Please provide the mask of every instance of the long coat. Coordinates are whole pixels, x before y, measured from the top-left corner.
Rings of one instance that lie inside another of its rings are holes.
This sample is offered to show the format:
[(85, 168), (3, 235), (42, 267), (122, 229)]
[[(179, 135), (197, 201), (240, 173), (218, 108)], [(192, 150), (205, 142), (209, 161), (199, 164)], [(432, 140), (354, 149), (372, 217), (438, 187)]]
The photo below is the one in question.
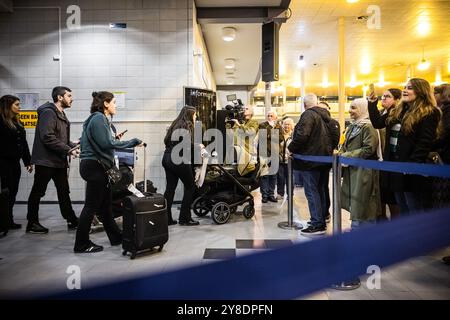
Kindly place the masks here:
[[(374, 221), (381, 213), (381, 208), (379, 182), (379, 171), (357, 167), (343, 167), (343, 182), (341, 192), (341, 206), (350, 212), (350, 219), (358, 221)], [(366, 159), (377, 159), (376, 153), (379, 141), (377, 132), (370, 123), (356, 124), (358, 125), (351, 124), (347, 130), (344, 143), (342, 147), (342, 156)]]

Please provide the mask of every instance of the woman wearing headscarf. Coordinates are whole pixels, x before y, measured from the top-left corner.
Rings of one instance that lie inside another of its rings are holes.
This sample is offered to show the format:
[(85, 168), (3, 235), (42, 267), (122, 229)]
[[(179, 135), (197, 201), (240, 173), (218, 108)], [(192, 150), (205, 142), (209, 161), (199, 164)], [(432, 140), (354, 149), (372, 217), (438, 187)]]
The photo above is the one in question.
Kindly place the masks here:
[[(375, 223), (377, 218), (381, 213), (381, 207), (379, 187), (379, 173), (375, 170), (358, 167), (345, 167), (343, 170), (343, 179), (341, 199), (342, 207), (350, 212), (350, 216), (352, 228), (356, 228), (366, 224), (370, 224)], [(340, 151), (340, 155), (344, 157), (350, 157), (366, 159), (378, 159), (377, 152), (379, 141), (379, 135), (370, 123), (368, 111), (368, 104), (367, 100), (363, 98), (352, 101), (349, 111), (352, 121), (346, 131), (345, 140)]]

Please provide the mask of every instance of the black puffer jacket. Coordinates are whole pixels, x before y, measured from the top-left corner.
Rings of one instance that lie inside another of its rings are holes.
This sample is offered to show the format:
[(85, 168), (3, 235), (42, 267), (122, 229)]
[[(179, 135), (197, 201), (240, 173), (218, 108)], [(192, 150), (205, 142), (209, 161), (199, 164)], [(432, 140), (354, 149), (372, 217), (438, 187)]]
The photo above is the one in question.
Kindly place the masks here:
[(57, 168), (64, 168), (68, 166), (67, 159), (68, 151), (75, 146), (70, 140), (70, 123), (65, 114), (65, 113), (59, 111), (53, 103), (47, 102), (47, 103), (38, 108), (38, 120), (36, 128), (31, 161), (33, 164), (43, 166)]
[[(326, 126), (326, 125), (331, 119), (328, 111), (319, 107), (313, 107), (306, 110), (302, 114), (299, 121), (295, 126), (292, 141), (288, 147), (289, 151), (295, 154), (322, 156), (329, 156), (332, 152), (331, 143)], [(314, 162), (310, 162), (299, 160), (294, 160), (294, 168), (298, 170), (310, 170), (328, 167), (330, 165)]]
[(450, 164), (450, 103), (445, 105), (441, 107), (442, 112), (442, 116), (441, 123), (443, 132), (441, 132), (440, 136), (436, 142), (435, 148), (438, 152), (442, 159), (445, 164)]
[(26, 134), (25, 129), (21, 126), (16, 125), (16, 129), (13, 129), (7, 126), (0, 117), (0, 159), (3, 160), (14, 160), (18, 161), (21, 159), (23, 160), (24, 166), (30, 165), (30, 153), (28, 145), (26, 138)]
[[(412, 133), (406, 135), (401, 128), (398, 138), (397, 147), (397, 152), (393, 155), (390, 151), (390, 127), (386, 128), (385, 146), (383, 156), (385, 161), (411, 162), (422, 163), (426, 162), (430, 151), (432, 151), (433, 143), (436, 138), (436, 131), (440, 116), (440, 111), (436, 108), (434, 112), (424, 117), (416, 124)], [(414, 191), (421, 192), (426, 191), (427, 185), (424, 181), (424, 177), (415, 175), (406, 175), (399, 173), (395, 173), (387, 172), (389, 188), (393, 191), (407, 192)], [(377, 101), (371, 102), (369, 100), (368, 109), (371, 122), (374, 128), (379, 129), (385, 128), (388, 115), (388, 113), (381, 115), (377, 107)], [(403, 120), (404, 113), (401, 117)]]

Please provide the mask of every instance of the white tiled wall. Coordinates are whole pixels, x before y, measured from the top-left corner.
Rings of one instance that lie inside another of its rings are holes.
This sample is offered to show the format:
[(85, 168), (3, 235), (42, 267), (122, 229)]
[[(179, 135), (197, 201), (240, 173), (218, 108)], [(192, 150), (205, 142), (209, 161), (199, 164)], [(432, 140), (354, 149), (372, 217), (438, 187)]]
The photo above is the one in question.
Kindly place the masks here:
[[(81, 134), (81, 123), (89, 114), (92, 90), (126, 91), (126, 108), (119, 109), (114, 121), (119, 131), (129, 129), (124, 139), (138, 137), (147, 142), (147, 177), (153, 180), (159, 191), (165, 191), (165, 177), (161, 162), (165, 129), (183, 105), (183, 85), (193, 85), (192, 45), (192, 14), (193, 0), (73, 0), (67, 1), (45, 0), (41, 1), (25, 0), (14, 0), (15, 13), (0, 13), (0, 95), (22, 92), (39, 92), (41, 104), (51, 99), (51, 89), (59, 84), (60, 63), (52, 58), (59, 50), (58, 25), (58, 10), (53, 8), (39, 9), (25, 9), (17, 7), (61, 7), (62, 41), (62, 85), (72, 88), (74, 99), (73, 107), (66, 112), (72, 123), (72, 139), (77, 139)], [(73, 201), (84, 201), (84, 183), (78, 172), (79, 160), (74, 160), (70, 174), (71, 197)], [(81, 30), (70, 30), (66, 29), (67, 7), (73, 3), (81, 7)], [(23, 171), (18, 201), (26, 201), (33, 182), (33, 176)], [(51, 182), (43, 200), (56, 200), (56, 192)], [(109, 22), (127, 22), (127, 28), (115, 30), (109, 29)], [(27, 138), (31, 149), (34, 137), (34, 129), (27, 129)], [(141, 176), (143, 162), (139, 162), (137, 176)]]

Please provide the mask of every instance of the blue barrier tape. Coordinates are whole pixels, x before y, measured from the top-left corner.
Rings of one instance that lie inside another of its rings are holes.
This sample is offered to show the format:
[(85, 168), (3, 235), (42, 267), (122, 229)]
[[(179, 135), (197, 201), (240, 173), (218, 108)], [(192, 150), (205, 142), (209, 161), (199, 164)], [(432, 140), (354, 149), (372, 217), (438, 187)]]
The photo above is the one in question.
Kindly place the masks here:
[(366, 160), (357, 158), (339, 157), (342, 164), (378, 170), (401, 173), (408, 174), (416, 174), (426, 176), (430, 176), (446, 178), (450, 178), (450, 165), (436, 165), (419, 163), (401, 162), (384, 161), (370, 160)]
[(58, 299), (197, 299), (205, 300), (228, 299), (291, 299), (305, 295), (366, 273), (367, 267), (374, 264), (381, 268), (450, 245), (450, 217), (448, 208), (424, 214), (408, 216), (394, 221), (360, 229), (352, 232), (251, 255), (245, 256), (230, 260), (206, 264), (175, 271), (105, 285), (94, 288), (72, 291), (68, 293), (50, 296), (45, 298)]
[(293, 158), (296, 159), (300, 160), (316, 162), (325, 163), (332, 163), (332, 157), (330, 156), (317, 156), (303, 155), (293, 154)]
[[(373, 160), (367, 160), (359, 158), (340, 157), (340, 161), (342, 164), (365, 168), (406, 174), (416, 174), (425, 176), (429, 176), (446, 178), (450, 178), (450, 165), (438, 165), (418, 163), (404, 162), (381, 161)], [(332, 163), (332, 157), (321, 156), (299, 155), (295, 154), (292, 158), (300, 160), (327, 163)]]

